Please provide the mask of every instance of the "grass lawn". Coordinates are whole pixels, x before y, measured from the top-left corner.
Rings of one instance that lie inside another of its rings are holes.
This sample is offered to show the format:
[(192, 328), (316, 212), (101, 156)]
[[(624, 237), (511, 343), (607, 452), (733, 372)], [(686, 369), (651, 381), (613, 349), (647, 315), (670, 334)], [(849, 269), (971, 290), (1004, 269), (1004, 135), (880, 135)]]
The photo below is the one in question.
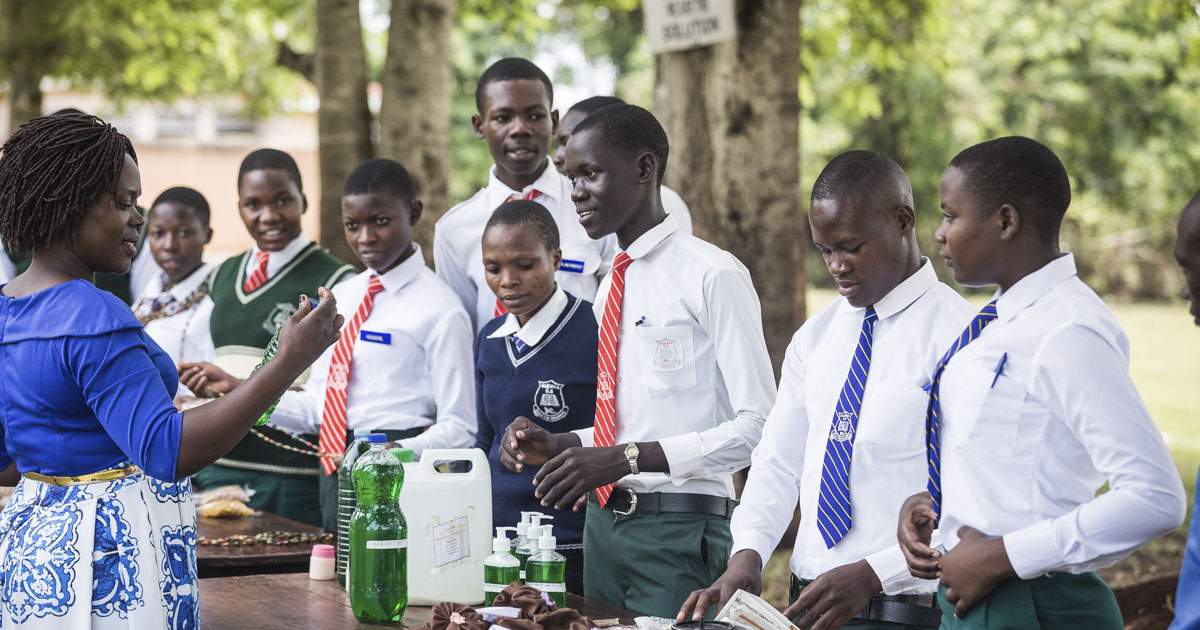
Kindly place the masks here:
[[(1117, 316), (1129, 338), (1131, 350), (1131, 374), (1151, 415), (1160, 429), (1180, 471), (1187, 492), (1190, 516), (1197, 471), (1200, 461), (1200, 391), (1191, 389), (1200, 383), (1200, 330), (1194, 326), (1185, 303), (1178, 300), (1167, 303), (1130, 303), (1109, 300), (1109, 305)], [(1187, 521), (1178, 532), (1150, 545), (1144, 553), (1137, 554), (1117, 565), (1129, 565), (1131, 572), (1141, 575), (1158, 570), (1171, 570), (1177, 568), (1187, 527)], [(776, 551), (763, 571), (764, 598), (778, 606), (786, 605), (789, 549)], [(827, 290), (809, 290), (807, 311), (811, 314), (832, 302), (837, 293)], [(987, 302), (988, 296), (971, 297), (971, 303), (981, 306)], [(1111, 584), (1115, 579), (1106, 573)]]

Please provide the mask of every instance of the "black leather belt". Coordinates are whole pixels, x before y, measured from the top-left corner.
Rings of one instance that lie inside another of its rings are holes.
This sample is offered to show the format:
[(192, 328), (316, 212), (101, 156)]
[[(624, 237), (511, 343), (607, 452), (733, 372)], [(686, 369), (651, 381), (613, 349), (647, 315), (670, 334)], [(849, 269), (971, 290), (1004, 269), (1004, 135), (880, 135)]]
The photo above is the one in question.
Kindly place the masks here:
[(731, 498), (701, 494), (679, 493), (635, 493), (628, 489), (619, 487), (615, 489), (604, 507), (620, 515), (671, 513), (697, 513), (729, 518), (736, 504)]
[[(937, 603), (937, 597), (935, 593), (895, 595), (881, 594), (873, 596), (864, 610), (857, 615), (856, 619), (909, 625), (933, 629), (940, 627), (941, 610)], [(792, 592), (797, 595), (813, 581), (799, 579), (792, 575)]]

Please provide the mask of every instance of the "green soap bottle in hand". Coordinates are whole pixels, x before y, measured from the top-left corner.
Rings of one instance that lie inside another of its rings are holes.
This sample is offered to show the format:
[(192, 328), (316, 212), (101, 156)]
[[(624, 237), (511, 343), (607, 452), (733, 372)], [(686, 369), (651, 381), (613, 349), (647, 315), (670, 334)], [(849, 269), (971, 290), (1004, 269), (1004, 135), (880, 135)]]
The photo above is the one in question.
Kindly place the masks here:
[(552, 525), (541, 526), (541, 533), (538, 543), (539, 550), (529, 558), (526, 567), (526, 584), (535, 588), (550, 596), (556, 607), (560, 609), (566, 607), (566, 591), (565, 582), (566, 558), (555, 551), (556, 545), (556, 539), (552, 534)]
[(348, 574), (350, 605), (357, 620), (365, 622), (384, 623), (402, 620), (407, 606), (407, 525), (398, 502), (404, 475), (403, 466), (386, 448), (386, 435), (374, 434), (370, 436), (370, 450), (358, 458), (352, 474), (358, 504), (350, 523), (350, 556)]
[(350, 551), (349, 532), (350, 520), (356, 508), (357, 501), (352, 478), (353, 467), (358, 458), (369, 449), (369, 437), (372, 432), (368, 429), (355, 429), (353, 433), (354, 439), (346, 450), (341, 464), (338, 470), (336, 575), (340, 585), (346, 586), (346, 569)]
[[(263, 359), (251, 372), (251, 376), (260, 369), (272, 360), (278, 350), (280, 333), (284, 324), (280, 324), (273, 335), (265, 349)], [(267, 424), (280, 399), (278, 397), (261, 416), (256, 422), (256, 426), (261, 426)], [(319, 301), (314, 298), (308, 297), (311, 309), (316, 309)]]
[(493, 541), (493, 554), (484, 560), (484, 586), (485, 606), (492, 606), (497, 595), (513, 582), (520, 580), (520, 562), (510, 552), (511, 541), (507, 537), (504, 531), (516, 531), (511, 527), (496, 527), (496, 536)]

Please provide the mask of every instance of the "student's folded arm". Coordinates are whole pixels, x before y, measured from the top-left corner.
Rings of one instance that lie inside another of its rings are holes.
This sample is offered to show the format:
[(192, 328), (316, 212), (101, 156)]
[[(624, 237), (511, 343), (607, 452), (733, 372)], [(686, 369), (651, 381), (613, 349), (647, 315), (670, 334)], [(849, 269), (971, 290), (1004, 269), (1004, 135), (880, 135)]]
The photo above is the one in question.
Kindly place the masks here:
[(165, 481), (176, 481), (176, 465), (181, 443), (183, 415), (173, 407), (172, 399), (138, 331), (130, 329), (92, 337), (67, 337), (60, 341), (68, 367), (81, 388), (85, 400), (107, 433), (124, 453), (150, 476)]
[(775, 402), (776, 392), (774, 373), (763, 335), (760, 303), (748, 274), (739, 262), (739, 267), (713, 270), (705, 279), (704, 290), (705, 309), (699, 316), (699, 323), (714, 343), (717, 366), (724, 379), (734, 417), (704, 431), (659, 440), (668, 461), (673, 482), (680, 484), (691, 476), (709, 476), (733, 472), (748, 466), (753, 449), (759, 442), (767, 415)]
[(730, 526), (733, 539), (732, 553), (751, 548), (762, 558), (769, 558), (790, 523), (799, 496), (801, 475), (804, 467), (805, 443), (809, 427), (805, 396), (802, 328), (794, 337), (785, 354), (778, 400), (767, 419), (760, 442), (753, 452), (751, 469), (738, 507), (734, 512)]
[(1095, 468), (1108, 480), (1110, 490), (1067, 513), (1004, 535), (1004, 545), (1017, 576), (1028, 579), (1055, 569), (1091, 570), (1107, 566), (1182, 523), (1187, 508), (1181, 479), (1163, 440), (1129, 376), (1127, 354), (1096, 331), (1081, 325), (1066, 325), (1050, 334), (1033, 358), (1032, 396), (1047, 406), (1083, 444)]
[(474, 321), (476, 314), (477, 290), (466, 273), (462, 257), (454, 248), (448, 236), (442, 231), (446, 228), (439, 226), (434, 235), (434, 252), (435, 272), (453, 291), (459, 298), (468, 316), (473, 332), (479, 323)]
[(476, 396), (472, 354), (473, 333), (466, 312), (461, 309), (439, 314), (425, 341), (426, 370), (430, 373), (437, 416), (435, 424), (418, 436), (400, 441), (403, 447), (413, 449), (418, 458), (421, 450), (428, 448), (470, 448), (474, 445), (477, 426), (475, 403)]

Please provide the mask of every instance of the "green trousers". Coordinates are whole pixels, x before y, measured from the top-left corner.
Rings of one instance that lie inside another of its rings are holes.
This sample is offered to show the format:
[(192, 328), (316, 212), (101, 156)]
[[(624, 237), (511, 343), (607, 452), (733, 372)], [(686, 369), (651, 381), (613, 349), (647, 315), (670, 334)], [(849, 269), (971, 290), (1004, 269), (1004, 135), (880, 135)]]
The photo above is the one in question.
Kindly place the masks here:
[[(870, 621), (858, 619), (852, 619), (841, 627), (854, 628), (857, 630), (926, 630), (918, 626), (878, 621)], [(789, 587), (789, 606), (798, 599), (801, 588), (800, 583), (793, 573)], [(798, 615), (797, 617), (792, 619), (793, 622), (802, 615)]]
[(247, 505), (252, 508), (266, 511), (314, 526), (321, 526), (322, 522), (319, 504), (319, 493), (317, 480), (310, 476), (291, 475), (245, 470), (213, 464), (195, 474), (193, 479), (203, 488), (208, 489), (226, 485), (243, 485), (255, 492)]
[(584, 593), (586, 597), (645, 615), (673, 618), (692, 591), (707, 587), (723, 574), (732, 546), (728, 518), (702, 514), (682, 513), (637, 514), (621, 516), (600, 507), (593, 494), (589, 499), (586, 513), (584, 536)]
[(1122, 630), (1124, 623), (1113, 593), (1097, 573), (1092, 572), (1081, 574), (1057, 573), (1029, 580), (1009, 579), (1001, 583), (981, 602), (960, 619), (954, 617), (954, 606), (945, 601), (945, 587), (939, 588), (938, 602), (943, 611), (941, 626), (942, 630)]
[[(319, 496), (319, 504), (321, 516), (321, 526), (328, 532), (337, 532), (338, 471), (326, 476), (322, 471), (318, 476)], [(389, 442), (393, 442), (418, 435), (423, 432), (425, 428), (416, 428), (405, 430), (377, 430), (372, 432), (385, 434)], [(347, 446), (352, 439), (352, 431), (347, 431)]]

